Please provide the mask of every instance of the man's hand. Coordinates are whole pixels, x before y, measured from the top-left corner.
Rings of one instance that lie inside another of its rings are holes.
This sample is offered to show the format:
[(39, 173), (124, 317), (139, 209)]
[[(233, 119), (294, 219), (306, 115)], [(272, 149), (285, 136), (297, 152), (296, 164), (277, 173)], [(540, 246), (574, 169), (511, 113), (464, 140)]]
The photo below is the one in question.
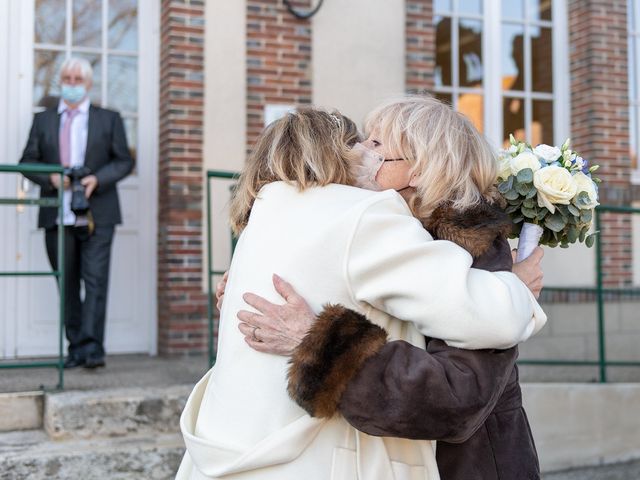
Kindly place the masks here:
[[(56, 190), (60, 188), (60, 175), (56, 173), (52, 173), (51, 175), (50, 173), (50, 182)], [(70, 181), (69, 177), (65, 175), (64, 177), (63, 175), (64, 189), (67, 190), (70, 186)]]
[[(541, 268), (540, 263), (544, 255), (544, 252), (542, 248), (538, 246), (529, 257), (522, 261), (513, 265), (513, 273), (517, 275), (523, 283), (525, 283), (534, 295), (537, 300), (543, 287), (543, 272)], [(515, 262), (516, 254), (516, 250), (512, 250), (512, 255)]]
[(96, 175), (89, 175), (81, 179), (81, 183), (85, 188), (85, 195), (87, 199), (91, 197), (92, 193), (94, 192), (98, 185), (98, 181)]

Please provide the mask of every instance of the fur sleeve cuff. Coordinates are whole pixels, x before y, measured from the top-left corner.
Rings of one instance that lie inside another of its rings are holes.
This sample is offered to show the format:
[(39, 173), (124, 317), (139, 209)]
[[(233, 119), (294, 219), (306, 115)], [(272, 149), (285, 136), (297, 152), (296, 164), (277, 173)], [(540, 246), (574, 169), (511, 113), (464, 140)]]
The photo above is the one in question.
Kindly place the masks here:
[(293, 353), (288, 374), (288, 392), (293, 399), (313, 417), (330, 417), (336, 412), (340, 400), (348, 384), (366, 360), (377, 353), (387, 341), (387, 334), (384, 329), (367, 320), (365, 316), (339, 305), (327, 305), (320, 314), (313, 326)]

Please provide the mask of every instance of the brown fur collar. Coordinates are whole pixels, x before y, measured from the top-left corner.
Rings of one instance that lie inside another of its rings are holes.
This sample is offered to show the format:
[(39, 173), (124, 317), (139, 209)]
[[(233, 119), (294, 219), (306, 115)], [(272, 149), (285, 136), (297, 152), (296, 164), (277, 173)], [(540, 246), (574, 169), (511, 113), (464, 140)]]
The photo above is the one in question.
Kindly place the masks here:
[(292, 355), (288, 375), (288, 391), (291, 398), (314, 417), (332, 417), (337, 410), (339, 402), (348, 384), (366, 360), (377, 353), (387, 343), (387, 334), (385, 330), (367, 320), (363, 315), (339, 305), (326, 305), (314, 324)]
[(430, 216), (422, 221), (425, 228), (437, 239), (451, 241), (459, 245), (476, 258), (487, 252), (497, 237), (503, 237), (509, 234), (512, 228), (512, 223), (510, 219), (500, 206), (484, 202), (465, 211), (459, 211), (446, 204), (437, 207)]

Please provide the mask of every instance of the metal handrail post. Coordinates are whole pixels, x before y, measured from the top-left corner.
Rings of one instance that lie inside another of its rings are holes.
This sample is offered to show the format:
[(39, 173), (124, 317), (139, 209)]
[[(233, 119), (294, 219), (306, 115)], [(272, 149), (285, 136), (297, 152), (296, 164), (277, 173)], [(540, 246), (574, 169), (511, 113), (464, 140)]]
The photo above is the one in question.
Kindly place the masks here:
[[(57, 270), (59, 273), (57, 277), (59, 288), (59, 343), (58, 366), (58, 384), (57, 388), (61, 390), (64, 388), (64, 344), (63, 335), (65, 320), (65, 293), (66, 295), (65, 282), (66, 277), (65, 270), (65, 242), (63, 196), (64, 188), (58, 188), (58, 199), (59, 203), (58, 214), (59, 223), (58, 228), (58, 250), (57, 254), (58, 260), (58, 266)], [(59, 185), (64, 185), (64, 172), (59, 172), (60, 181)]]
[[(599, 374), (599, 381), (606, 384), (607, 378), (605, 319), (603, 292), (602, 250), (602, 237), (600, 234), (596, 239), (596, 283), (598, 334), (598, 352)], [(596, 233), (601, 231), (601, 212), (597, 208), (594, 213), (595, 217), (594, 221)]]
[(206, 181), (207, 215), (207, 277), (208, 293), (207, 297), (208, 301), (208, 344), (209, 366), (211, 369), (215, 362), (213, 347), (213, 302), (212, 279), (213, 274), (212, 269), (212, 251), (211, 228), (211, 176), (207, 175)]

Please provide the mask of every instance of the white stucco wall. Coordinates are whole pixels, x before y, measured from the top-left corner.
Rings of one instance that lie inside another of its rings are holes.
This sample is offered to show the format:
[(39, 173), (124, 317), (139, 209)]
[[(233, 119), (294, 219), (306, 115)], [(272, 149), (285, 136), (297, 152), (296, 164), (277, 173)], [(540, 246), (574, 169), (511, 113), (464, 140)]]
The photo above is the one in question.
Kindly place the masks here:
[(351, 0), (326, 2), (313, 20), (313, 100), (316, 105), (338, 109), (360, 124), (368, 111), (385, 98), (404, 93), (405, 85), (405, 10), (403, 0)]
[[(205, 80), (203, 166), (205, 170), (214, 169), (233, 171), (239, 171), (244, 164), (246, 149), (246, 0), (208, 0), (206, 4), (205, 19), (206, 23), (205, 42)], [(227, 269), (230, 257), (229, 229), (227, 225), (229, 192), (230, 181), (213, 180), (212, 185), (213, 255), (215, 269)], [(203, 202), (203, 222), (206, 222), (206, 210)], [(203, 239), (203, 248), (206, 256), (206, 235)]]

